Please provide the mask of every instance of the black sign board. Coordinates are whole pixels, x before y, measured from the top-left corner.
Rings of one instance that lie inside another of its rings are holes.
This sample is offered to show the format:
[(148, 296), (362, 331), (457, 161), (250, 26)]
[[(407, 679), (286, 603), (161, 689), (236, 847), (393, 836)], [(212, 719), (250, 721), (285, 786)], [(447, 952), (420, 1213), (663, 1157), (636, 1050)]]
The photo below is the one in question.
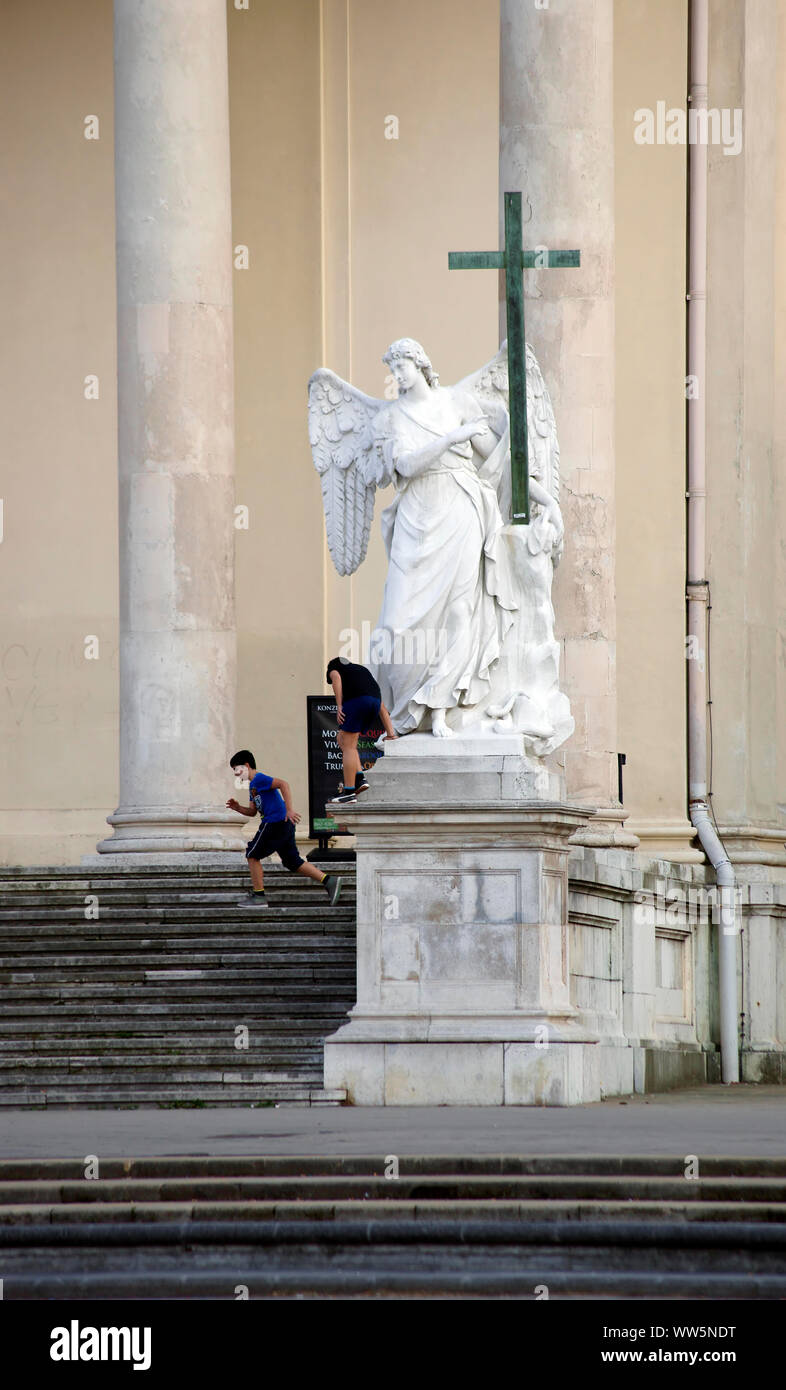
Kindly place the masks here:
[[(339, 784), (343, 782), (342, 760), (337, 738), (336, 700), (334, 696), (307, 696), (307, 733), (309, 800), (309, 838), (323, 841), (332, 835), (349, 832), (339, 819), (326, 814), (325, 804), (337, 795)], [(363, 771), (369, 770), (383, 753), (374, 744), (384, 731), (381, 725), (358, 737), (358, 753)]]

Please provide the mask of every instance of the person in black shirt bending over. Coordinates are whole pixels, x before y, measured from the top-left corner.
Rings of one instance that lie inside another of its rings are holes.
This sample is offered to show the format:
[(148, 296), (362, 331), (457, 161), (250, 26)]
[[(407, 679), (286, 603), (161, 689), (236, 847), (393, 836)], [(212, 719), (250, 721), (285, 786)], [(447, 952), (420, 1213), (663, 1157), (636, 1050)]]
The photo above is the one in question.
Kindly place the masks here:
[(361, 768), (357, 749), (358, 737), (381, 722), (388, 740), (398, 737), (392, 725), (389, 713), (382, 701), (380, 687), (369, 670), (363, 666), (341, 658), (333, 658), (327, 666), (326, 679), (333, 687), (337, 702), (338, 739), (343, 761), (343, 784), (332, 804), (353, 802), (359, 792), (366, 790), (368, 786)]

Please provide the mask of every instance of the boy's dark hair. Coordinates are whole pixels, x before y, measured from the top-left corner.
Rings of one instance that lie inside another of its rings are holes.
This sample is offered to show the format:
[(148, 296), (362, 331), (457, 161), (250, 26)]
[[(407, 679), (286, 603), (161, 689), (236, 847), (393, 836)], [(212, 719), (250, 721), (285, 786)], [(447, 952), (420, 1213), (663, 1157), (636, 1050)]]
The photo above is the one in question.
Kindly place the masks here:
[(230, 760), (230, 767), (234, 768), (240, 766), (248, 764), (254, 770), (256, 770), (256, 763), (253, 754), (246, 748), (235, 753)]
[(326, 675), (326, 682), (330, 684), (330, 673), (335, 670), (340, 670), (341, 667), (350, 664), (347, 658), (337, 658), (332, 659), (327, 666)]

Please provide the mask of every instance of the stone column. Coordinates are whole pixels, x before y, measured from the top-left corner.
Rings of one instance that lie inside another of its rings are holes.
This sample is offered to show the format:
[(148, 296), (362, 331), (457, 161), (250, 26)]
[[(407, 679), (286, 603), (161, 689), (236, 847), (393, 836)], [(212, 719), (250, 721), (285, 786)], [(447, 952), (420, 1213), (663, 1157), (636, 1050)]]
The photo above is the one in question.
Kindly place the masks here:
[(233, 466), (232, 265), (226, 8), (224, 0), (115, 0), (115, 157), (117, 246), (120, 574), (120, 806), (110, 819), (115, 835), (98, 845), (101, 853), (210, 851), (240, 849), (239, 817), (226, 812), (227, 764), (233, 741), (236, 660), (233, 583)]
[(582, 843), (637, 846), (638, 840), (622, 827), (626, 815), (617, 800), (617, 762), (614, 415), (614, 168), (612, 86), (613, 0), (553, 0), (542, 9), (529, 0), (501, 0), (500, 193), (521, 190), (526, 248), (580, 248), (581, 269), (525, 272), (527, 337), (538, 357), (554, 406), (561, 449), (562, 478), (561, 501), (566, 527), (566, 554), (555, 577), (554, 603), (564, 662), (563, 682), (578, 726), (565, 751), (568, 798), (599, 808), (590, 825), (575, 838)]

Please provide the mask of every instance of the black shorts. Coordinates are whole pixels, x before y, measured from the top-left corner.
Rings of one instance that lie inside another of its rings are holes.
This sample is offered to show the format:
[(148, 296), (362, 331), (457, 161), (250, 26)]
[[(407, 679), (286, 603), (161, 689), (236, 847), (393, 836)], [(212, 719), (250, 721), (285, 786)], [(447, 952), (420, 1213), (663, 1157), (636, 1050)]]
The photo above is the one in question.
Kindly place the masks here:
[(247, 859), (260, 860), (274, 853), (278, 855), (284, 867), (294, 874), (304, 862), (296, 846), (294, 824), (288, 820), (263, 823), (255, 835), (249, 842), (245, 851)]
[(370, 729), (380, 727), (381, 700), (375, 697), (367, 695), (363, 695), (344, 701), (343, 708), (345, 718), (341, 726), (342, 732), (364, 734)]

